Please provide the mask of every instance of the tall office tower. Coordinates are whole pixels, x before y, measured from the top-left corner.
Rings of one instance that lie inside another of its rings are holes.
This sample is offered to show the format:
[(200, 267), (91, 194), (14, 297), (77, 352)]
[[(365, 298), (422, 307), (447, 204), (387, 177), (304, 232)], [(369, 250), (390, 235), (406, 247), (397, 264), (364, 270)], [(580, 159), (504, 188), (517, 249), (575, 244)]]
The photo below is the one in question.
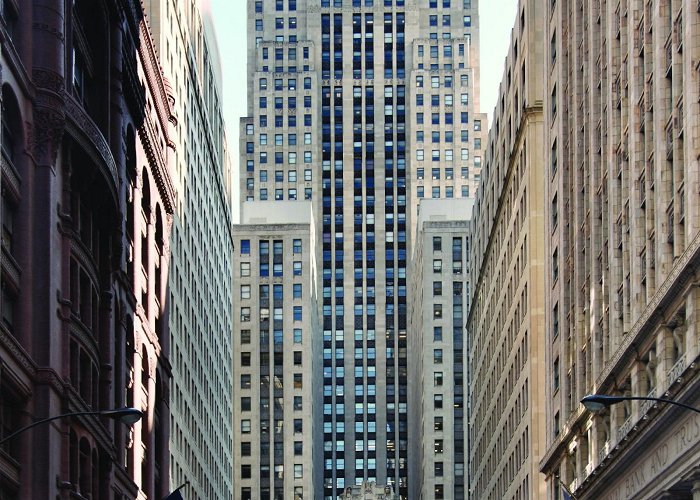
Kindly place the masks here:
[[(159, 498), (167, 493), (168, 464), (167, 460), (169, 364), (166, 288), (170, 224), (174, 198), (169, 167), (174, 151), (170, 136), (173, 118), (172, 104), (139, 3), (90, 0), (60, 1), (2, 2), (0, 29), (2, 81), (2, 206), (2, 296), (0, 318), (0, 498)], [(141, 410), (144, 417), (131, 428), (96, 413), (126, 406)], [(64, 415), (16, 434), (11, 434), (39, 420)]]
[(171, 395), (171, 439), (169, 444), (172, 488), (190, 480), (190, 491), (202, 498), (230, 498), (232, 490), (232, 352), (231, 348), (232, 316), (232, 244), (230, 198), (227, 192), (227, 163), (223, 147), (223, 123), (220, 92), (221, 83), (217, 48), (209, 12), (201, 10), (196, 1), (164, 0), (146, 0), (145, 4), (154, 33), (162, 65), (174, 91), (178, 120), (174, 138), (178, 153), (173, 165), (177, 201), (171, 239), (172, 260), (170, 278), (170, 326), (173, 355)]
[[(470, 47), (478, 38), (477, 2), (442, 0), (252, 0), (248, 2), (248, 117), (242, 120), (241, 198), (245, 200), (296, 200), (311, 199), (318, 225), (317, 246), (321, 282), (319, 303), (323, 333), (324, 367), (323, 402), (330, 410), (324, 416), (324, 498), (335, 498), (348, 486), (367, 481), (391, 485), (406, 498), (408, 445), (406, 352), (407, 346), (407, 256), (410, 237), (413, 179), (417, 177), (419, 161), (406, 152), (417, 148), (420, 124), (423, 142), (430, 136), (431, 169), (436, 168), (441, 181), (464, 166), (466, 178), (451, 189), (453, 193), (477, 178), (470, 149), (476, 139), (470, 128), (480, 126), (472, 111), (477, 99), (478, 72), (467, 67), (479, 51)], [(435, 178), (436, 196), (446, 194)], [(455, 147), (466, 160), (454, 160)]]
[(491, 129), (482, 180), (474, 210), (474, 229), (470, 265), (474, 273), (471, 306), (467, 319), (470, 383), (470, 499), (544, 498), (545, 482), (539, 471), (539, 461), (545, 448), (544, 401), (545, 392), (544, 337), (544, 285), (545, 281), (544, 228), (543, 115), (542, 111), (543, 83), (542, 35), (545, 11), (543, 1), (520, 0)]
[(236, 386), (233, 417), (236, 428), (234, 435), (234, 480), (236, 498), (314, 498), (314, 492), (322, 490), (323, 476), (322, 441), (322, 345), (318, 323), (316, 288), (315, 231), (310, 203), (284, 202), (245, 202), (242, 206), (242, 224), (234, 227), (234, 243), (237, 265), (233, 275), (237, 306), (234, 321), (234, 379)]
[(697, 498), (700, 487), (697, 465), (700, 461), (699, 416), (681, 408), (644, 401), (628, 401), (592, 415), (578, 401), (588, 393), (665, 398), (700, 407), (699, 345), (700, 291), (697, 285), (700, 237), (699, 100), (700, 15), (696, 1), (553, 2), (547, 11), (546, 46), (546, 150), (547, 261), (551, 261), (551, 275), (547, 282), (547, 402), (547, 453), (541, 464), (549, 484), (548, 498), (559, 498), (560, 479), (579, 498)]
[(465, 463), (465, 402), (464, 311), (468, 310), (467, 256), (469, 244), (469, 219), (473, 204), (471, 199), (421, 200), (417, 233), (409, 270), (409, 280), (408, 371), (412, 381), (408, 389), (409, 432), (408, 436), (412, 451), (408, 461), (410, 498), (434, 498), (465, 499), (466, 484)]

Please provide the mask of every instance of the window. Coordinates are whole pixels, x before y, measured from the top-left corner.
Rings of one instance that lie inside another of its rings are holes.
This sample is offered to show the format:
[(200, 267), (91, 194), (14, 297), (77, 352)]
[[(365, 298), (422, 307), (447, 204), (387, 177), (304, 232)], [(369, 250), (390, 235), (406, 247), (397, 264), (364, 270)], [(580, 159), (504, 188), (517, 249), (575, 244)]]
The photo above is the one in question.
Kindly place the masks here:
[(441, 273), (442, 271), (442, 260), (440, 259), (437, 259), (433, 260), (433, 272), (436, 273)]
[(300, 261), (297, 261), (293, 262), (293, 272), (294, 276), (301, 276), (302, 274), (302, 262)]
[(249, 285), (241, 285), (240, 290), (240, 298), (243, 299), (250, 299), (251, 295), (251, 286)]
[(240, 310), (240, 319), (242, 322), (246, 322), (250, 321), (251, 317), (251, 311), (250, 307), (242, 307)]
[(249, 397), (241, 397), (241, 410), (244, 411), (251, 411), (251, 398)]
[(434, 397), (434, 409), (442, 409), (443, 407), (443, 396), (440, 394), (435, 394)]
[(295, 479), (299, 479), (303, 478), (303, 465), (301, 464), (295, 464), (294, 467), (294, 477)]
[(298, 283), (294, 283), (296, 284), (293, 284), (293, 298), (298, 299), (302, 298), (302, 284)]
[(434, 419), (434, 430), (437, 431), (442, 431), (444, 427), (443, 418), (442, 416), (435, 416)]
[(442, 304), (433, 304), (433, 315), (434, 319), (438, 319), (442, 318), (443, 311), (442, 310)]
[(442, 294), (442, 281), (434, 281), (433, 284), (433, 296), (441, 296)]
[(419, 161), (423, 161), (424, 159), (424, 150), (422, 149), (417, 149), (416, 152), (416, 160)]
[(250, 240), (245, 239), (247, 240), (241, 240), (240, 248), (241, 250), (241, 255), (250, 255)]
[(240, 335), (240, 343), (243, 344), (250, 344), (251, 342), (251, 331), (246, 329), (247, 330), (241, 330)]
[(249, 374), (241, 374), (241, 378), (240, 387), (243, 389), (250, 389), (251, 387), (251, 375)]
[(433, 341), (434, 341), (438, 342), (443, 340), (443, 336), (442, 327), (438, 326), (437, 326), (433, 328)]
[(293, 309), (293, 317), (294, 321), (301, 321), (302, 319), (302, 306), (294, 306)]
[(247, 419), (243, 420), (241, 420), (241, 431), (243, 434), (247, 434), (251, 432), (251, 420)]
[(481, 120), (474, 120), (474, 130), (476, 131), (480, 131), (481, 129)]
[(244, 277), (250, 276), (250, 272), (251, 268), (250, 266), (250, 262), (241, 262), (240, 264), (240, 268), (241, 276)]
[(434, 372), (434, 386), (442, 386), (443, 384), (443, 372)]

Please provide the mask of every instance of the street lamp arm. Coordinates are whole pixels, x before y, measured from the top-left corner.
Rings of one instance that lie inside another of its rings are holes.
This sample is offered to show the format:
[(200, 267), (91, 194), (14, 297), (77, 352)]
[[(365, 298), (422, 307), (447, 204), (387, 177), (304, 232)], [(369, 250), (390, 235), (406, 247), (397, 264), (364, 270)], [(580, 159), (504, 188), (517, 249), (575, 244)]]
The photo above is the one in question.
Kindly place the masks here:
[(97, 416), (102, 415), (114, 419), (120, 419), (126, 423), (130, 424), (140, 419), (143, 415), (141, 411), (134, 408), (122, 408), (114, 410), (97, 410), (85, 411), (66, 413), (41, 419), (34, 422), (17, 430), (0, 440), (0, 446), (18, 435), (36, 426), (56, 420), (69, 417), (86, 416)]
[(580, 402), (587, 408), (592, 411), (599, 410), (605, 407), (624, 401), (648, 401), (661, 402), (682, 407), (693, 412), (700, 413), (700, 409), (680, 402), (668, 399), (644, 396), (614, 396), (593, 394), (585, 397)]
[(96, 411), (83, 411), (85, 412), (69, 413), (63, 414), (50, 417), (35, 421), (28, 425), (17, 430), (9, 435), (5, 437), (0, 441), (0, 446), (14, 437), (36, 426), (52, 421), (63, 418), (77, 416), (98, 415), (102, 412)]

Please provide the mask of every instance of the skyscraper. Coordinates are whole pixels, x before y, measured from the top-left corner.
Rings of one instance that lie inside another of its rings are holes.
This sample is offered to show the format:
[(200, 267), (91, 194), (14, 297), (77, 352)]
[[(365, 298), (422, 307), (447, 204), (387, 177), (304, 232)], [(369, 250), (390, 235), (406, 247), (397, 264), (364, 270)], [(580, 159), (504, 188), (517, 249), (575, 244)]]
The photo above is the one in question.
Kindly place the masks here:
[(229, 178), (223, 144), (224, 137), (220, 90), (221, 82), (217, 47), (209, 12), (201, 9), (199, 1), (145, 0), (145, 4), (163, 69), (170, 82), (175, 99), (178, 120), (172, 138), (178, 152), (173, 162), (173, 182), (178, 196), (172, 226), (169, 306), (170, 341), (172, 348), (172, 379), (170, 397), (171, 422), (170, 435), (171, 489), (189, 480), (191, 492), (202, 498), (230, 498), (232, 489), (232, 358), (231, 343), (232, 321), (232, 244), (230, 198), (226, 190)]
[(466, 257), (469, 251), (469, 220), (473, 204), (473, 199), (453, 199), (449, 200), (423, 200), (409, 271), (410, 310), (408, 332), (408, 369), (411, 380), (408, 390), (409, 440), (411, 451), (409, 458), (409, 498), (436, 498), (465, 499), (467, 482), (466, 414), (464, 314), (468, 309), (469, 286)]
[(407, 265), (417, 210), (415, 202), (429, 190), (431, 197), (471, 196), (479, 179), (482, 118), (473, 113), (478, 102), (478, 6), (469, 0), (252, 0), (248, 1), (248, 114), (241, 126), (241, 200), (311, 200), (317, 225), (316, 250), (320, 277), (319, 311), (323, 346), (323, 430), (324, 498), (335, 498), (345, 487), (365, 480), (393, 486), (404, 498), (407, 494), (408, 415), (407, 410)]
[(475, 202), (471, 265), (473, 289), (467, 323), (469, 343), (469, 384), (470, 426), (469, 459), (470, 499), (543, 498), (545, 493), (544, 479), (539, 471), (539, 461), (545, 449), (545, 413), (544, 318), (545, 274), (544, 232), (543, 115), (542, 109), (544, 68), (541, 56), (544, 4), (541, 0), (520, 0), (490, 133), (482, 182)]
[(236, 394), (233, 417), (237, 427), (234, 433), (234, 480), (236, 498), (271, 497), (315, 498), (313, 493), (321, 490), (322, 475), (321, 434), (323, 405), (320, 396), (322, 377), (322, 362), (320, 332), (318, 326), (315, 252), (309, 250), (313, 248), (315, 234), (310, 202), (283, 202), (276, 204), (269, 202), (244, 202), (242, 209), (242, 224), (234, 227), (235, 258), (234, 285), (237, 306), (234, 318), (234, 381)]
[(696, 1), (630, 1), (576, 2), (560, 1), (548, 5), (545, 29), (546, 93), (545, 162), (547, 173), (546, 256), (560, 272), (547, 281), (546, 325), (547, 339), (547, 451), (541, 463), (548, 485), (548, 499), (558, 498), (562, 483), (578, 498), (697, 498), (700, 491), (700, 415), (670, 405), (644, 401), (626, 401), (592, 414), (578, 402), (588, 394), (664, 398), (700, 407), (700, 377), (697, 367), (700, 354), (700, 291), (697, 280), (700, 251), (699, 141), (700, 57), (700, 12)]

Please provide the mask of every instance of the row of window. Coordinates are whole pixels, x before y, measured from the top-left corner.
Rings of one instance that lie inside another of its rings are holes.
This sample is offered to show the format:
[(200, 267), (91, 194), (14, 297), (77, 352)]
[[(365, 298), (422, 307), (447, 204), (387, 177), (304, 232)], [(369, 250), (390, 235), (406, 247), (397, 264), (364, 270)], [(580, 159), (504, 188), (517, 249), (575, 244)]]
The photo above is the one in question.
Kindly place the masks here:
[[(297, 164), (297, 152), (293, 151), (287, 153), (287, 162), (289, 165), (293, 165)], [(279, 165), (285, 163), (284, 158), (284, 152), (278, 151), (274, 153), (274, 163)], [(263, 151), (259, 153), (259, 164), (268, 164), (268, 152)], [(313, 155), (311, 151), (303, 151), (303, 161), (308, 164), (312, 162)]]
[[(444, 14), (440, 16), (432, 14), (429, 17), (429, 26), (433, 27), (437, 27), (439, 25), (443, 27), (451, 27), (451, 14)], [(471, 27), (471, 15), (464, 15), (462, 21), (464, 27)]]
[[(296, 170), (288, 170), (287, 173), (287, 182), (297, 182), (298, 177)], [(276, 170), (274, 173), (274, 182), (284, 182), (284, 171), (280, 170)], [(259, 182), (268, 182), (269, 178), (267, 170), (259, 170)], [(304, 169), (304, 182), (312, 182), (312, 169)]]
[[(240, 267), (241, 277), (247, 277), (251, 276), (251, 262), (241, 262)], [(269, 262), (260, 262), (259, 267), (259, 277), (269, 277), (269, 273), (270, 267)], [(273, 277), (283, 277), (283, 263), (273, 263)], [(293, 276), (302, 276), (302, 261), (293, 261)]]
[[(441, 106), (441, 98), (440, 94), (432, 94), (430, 101), (430, 106)], [(454, 106), (454, 94), (445, 94), (443, 102), (447, 106)], [(416, 94), (416, 106), (424, 106), (425, 104), (424, 94)], [(460, 96), (460, 104), (465, 106), (468, 105), (468, 94), (463, 92)]]
[[(247, 329), (242, 329), (240, 332), (240, 344), (251, 344), (251, 330)], [(293, 328), (293, 343), (298, 344), (302, 343), (303, 337), (303, 330), (300, 328)], [(273, 331), (273, 340), (274, 344), (279, 345), (283, 343), (283, 332)], [(260, 334), (259, 340), (261, 345), (266, 345), (269, 341), (269, 333), (263, 330)], [(242, 383), (241, 387), (246, 389)], [(250, 388), (249, 384), (247, 388)]]
[[(289, 188), (287, 191), (287, 200), (298, 200), (298, 190), (295, 188)], [(258, 195), (258, 199), (264, 201), (269, 199), (269, 193), (267, 188), (260, 188)], [(279, 200), (284, 200), (284, 189), (274, 189), (274, 200), (281, 201)], [(312, 188), (304, 188), (304, 200), (312, 200)], [(248, 179), (247, 190), (253, 190), (253, 179)], [(251, 195), (246, 195), (246, 201), (254, 201), (254, 197)]]
[[(293, 11), (297, 11), (297, 0), (286, 0), (286, 10)], [(275, 0), (275, 11), (281, 11), (285, 10), (285, 0)], [(255, 0), (255, 13), (263, 13), (263, 0)]]
[[(444, 151), (444, 161), (454, 161), (454, 149), (449, 149), (443, 150), (435, 149), (431, 151), (431, 157), (432, 161), (437, 162), (441, 160), (442, 154)], [(416, 161), (425, 161), (425, 149), (416, 149)], [(463, 162), (469, 160), (469, 150), (466, 148), (462, 148), (460, 152), (460, 158)], [(477, 155), (474, 159), (474, 164), (478, 169), (481, 165), (481, 157)], [(423, 168), (419, 168), (418, 170), (423, 170)]]
[[(447, 180), (454, 180), (454, 170), (451, 166), (444, 169), (444, 178)], [(442, 169), (438, 167), (431, 169), (431, 178), (434, 180), (440, 180)], [(417, 180), (423, 180), (425, 177), (425, 169), (422, 167), (416, 169), (416, 176)], [(461, 167), (460, 171), (461, 179), (469, 179), (469, 167)]]
[[(242, 300), (251, 299), (251, 285), (240, 285), (240, 297)], [(298, 283), (293, 283), (293, 299), (302, 299), (302, 284)], [(274, 285), (273, 299), (282, 299), (283, 297), (282, 285)], [(260, 299), (269, 299), (269, 285), (261, 285), (260, 290)]]
[[(433, 88), (453, 88), (453, 77), (450, 75), (441, 76), (439, 75), (434, 75), (430, 77), (430, 87)], [(460, 74), (460, 87), (468, 87), (469, 83), (469, 78), (468, 74)], [(423, 88), (425, 85), (425, 79), (424, 75), (416, 75), (416, 88)]]
[[(297, 90), (297, 78), (287, 78), (285, 86), (285, 80), (282, 78), (273, 78), (273, 89), (276, 91), (288, 90), (293, 91)], [(268, 78), (262, 76), (258, 81), (259, 90), (268, 90)], [(303, 77), (303, 90), (311, 90), (311, 77)]]
[[(289, 133), (287, 136), (287, 145), (292, 146), (297, 145), (297, 133)], [(274, 134), (274, 146), (284, 146), (284, 134)], [(259, 136), (259, 145), (268, 145), (268, 133), (261, 133)], [(303, 144), (312, 144), (312, 133), (304, 133), (303, 138)], [(253, 143), (249, 141), (246, 145), (246, 153), (253, 153)]]

